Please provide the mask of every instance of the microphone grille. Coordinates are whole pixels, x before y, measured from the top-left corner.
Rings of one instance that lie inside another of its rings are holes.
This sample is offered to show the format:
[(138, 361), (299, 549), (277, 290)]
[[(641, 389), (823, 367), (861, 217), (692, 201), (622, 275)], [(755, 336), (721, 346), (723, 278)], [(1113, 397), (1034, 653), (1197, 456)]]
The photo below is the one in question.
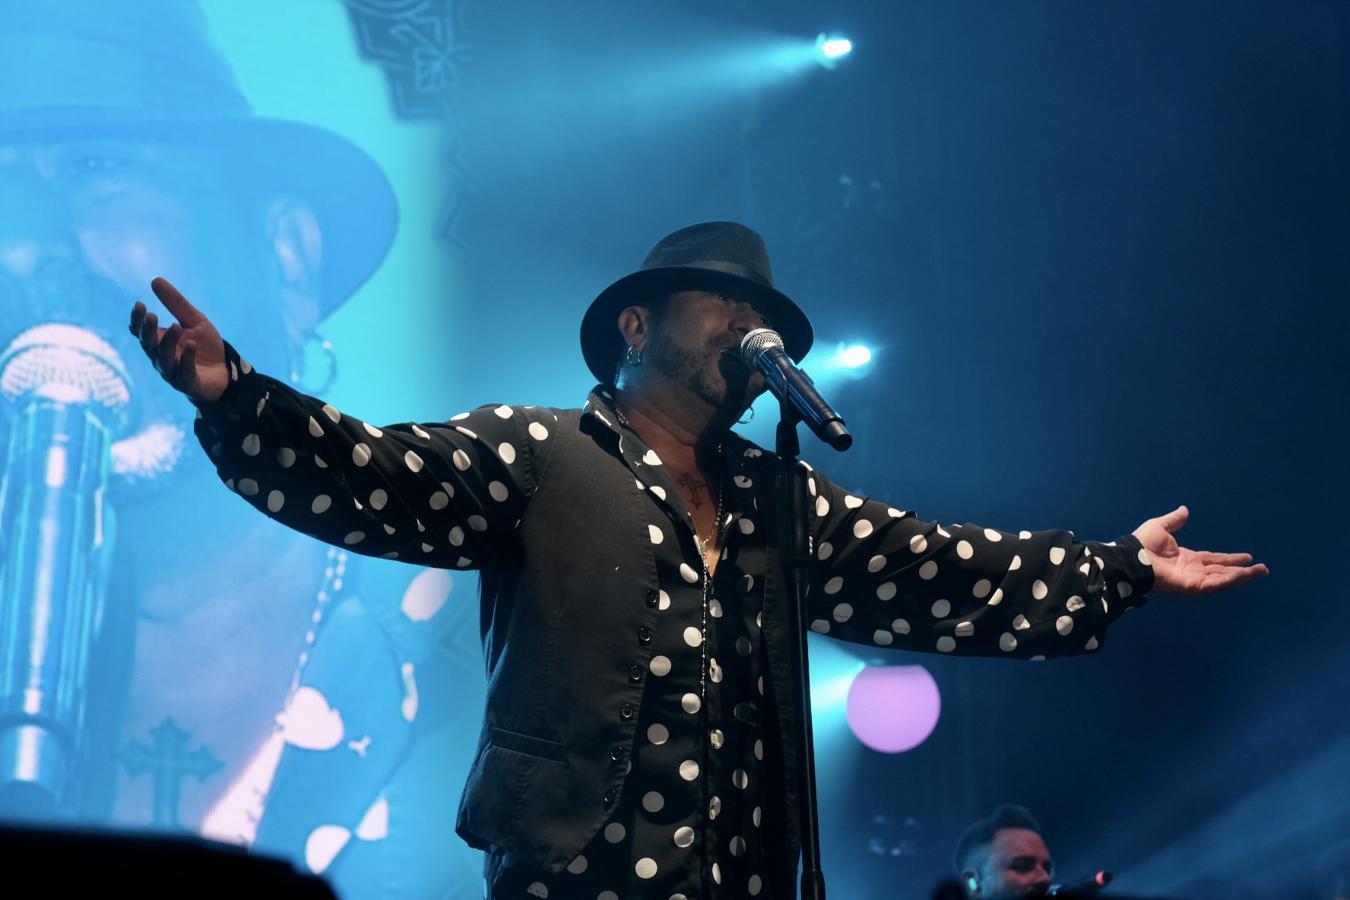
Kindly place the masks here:
[(753, 367), (754, 361), (763, 351), (773, 348), (784, 348), (784, 343), (780, 335), (774, 330), (767, 328), (757, 328), (748, 332), (742, 340), (739, 350), (742, 361), (748, 366)]
[(30, 396), (42, 397), (63, 403), (83, 403), (102, 407), (120, 418), (124, 416), (130, 401), (129, 378), (119, 354), (109, 343), (87, 329), (68, 324), (48, 323), (31, 328), (16, 336), (0, 355), (0, 395), (13, 403)]

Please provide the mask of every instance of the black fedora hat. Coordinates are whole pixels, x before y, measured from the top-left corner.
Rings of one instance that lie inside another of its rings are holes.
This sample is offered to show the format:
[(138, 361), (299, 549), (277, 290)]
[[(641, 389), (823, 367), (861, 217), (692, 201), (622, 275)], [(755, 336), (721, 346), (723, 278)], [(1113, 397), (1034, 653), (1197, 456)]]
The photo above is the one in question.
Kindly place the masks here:
[(617, 314), (627, 306), (640, 305), (667, 293), (689, 290), (722, 293), (760, 305), (776, 331), (782, 336), (788, 355), (800, 362), (813, 343), (813, 330), (804, 312), (788, 297), (774, 288), (767, 251), (760, 235), (744, 225), (731, 222), (706, 222), (685, 227), (662, 238), (648, 253), (639, 270), (617, 280), (598, 295), (584, 315), (580, 335), (583, 354), (590, 371), (601, 382), (610, 383), (625, 346), (617, 327)]
[(5, 3), (0, 28), (0, 143), (13, 139), (24, 141), (103, 138), (173, 142), (209, 154), (220, 163), (220, 177), (245, 194), (297, 196), (313, 210), (322, 232), (321, 313), (330, 313), (372, 274), (388, 250), (397, 227), (397, 204), (388, 180), (371, 156), (344, 138), (320, 127), (255, 115), (224, 56), (211, 39), (208, 25), (197, 0), (138, 0), (133, 4), (99, 0), (45, 0), (39, 3)]

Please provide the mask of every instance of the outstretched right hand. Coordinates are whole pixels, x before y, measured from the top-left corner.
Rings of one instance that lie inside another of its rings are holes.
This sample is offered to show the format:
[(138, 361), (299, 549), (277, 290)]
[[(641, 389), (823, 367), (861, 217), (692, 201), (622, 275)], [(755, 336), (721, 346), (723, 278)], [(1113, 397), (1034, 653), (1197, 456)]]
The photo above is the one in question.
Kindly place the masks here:
[(130, 329), (155, 368), (172, 387), (195, 399), (211, 402), (218, 400), (228, 386), (230, 379), (223, 340), (211, 322), (170, 283), (161, 276), (151, 282), (152, 291), (177, 320), (167, 329), (159, 328), (157, 317), (140, 302), (135, 303), (131, 314)]

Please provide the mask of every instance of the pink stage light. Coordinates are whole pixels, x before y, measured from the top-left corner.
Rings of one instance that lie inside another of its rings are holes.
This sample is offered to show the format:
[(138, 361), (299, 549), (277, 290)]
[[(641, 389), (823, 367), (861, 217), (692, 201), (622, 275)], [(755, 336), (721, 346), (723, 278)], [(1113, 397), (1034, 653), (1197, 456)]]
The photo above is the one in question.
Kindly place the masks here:
[(900, 665), (896, 666), (868, 666), (857, 675), (849, 689), (846, 704), (847, 719), (854, 734), (866, 746), (884, 753), (900, 753), (918, 746), (931, 734), (939, 719), (941, 708), (940, 692), (932, 676), (921, 665)]

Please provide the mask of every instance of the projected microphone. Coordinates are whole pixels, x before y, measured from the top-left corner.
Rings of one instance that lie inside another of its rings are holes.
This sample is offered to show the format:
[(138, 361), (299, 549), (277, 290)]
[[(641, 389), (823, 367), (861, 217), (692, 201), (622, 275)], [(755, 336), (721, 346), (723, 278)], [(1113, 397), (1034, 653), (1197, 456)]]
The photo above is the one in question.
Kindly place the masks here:
[(739, 355), (745, 365), (764, 374), (770, 390), (782, 401), (786, 402), (819, 438), (837, 450), (844, 451), (852, 445), (852, 437), (845, 427), (844, 421), (821, 396), (807, 374), (798, 368), (787, 354), (781, 336), (771, 329), (759, 328), (747, 333), (740, 344)]
[(1113, 879), (1113, 874), (1105, 870), (1100, 870), (1093, 875), (1069, 884), (1052, 886), (1047, 893), (1047, 896), (1057, 896), (1070, 898), (1079, 897), (1090, 897), (1098, 895)]
[(71, 325), (46, 323), (23, 332), (0, 355), (0, 408), (6, 428), (0, 489), (0, 665), (0, 810), (33, 815), (71, 804), (70, 768), (81, 756), (90, 656), (103, 612), (111, 538), (110, 512), (105, 502), (112, 442), (125, 425), (130, 396), (129, 380), (117, 351), (90, 331)]

